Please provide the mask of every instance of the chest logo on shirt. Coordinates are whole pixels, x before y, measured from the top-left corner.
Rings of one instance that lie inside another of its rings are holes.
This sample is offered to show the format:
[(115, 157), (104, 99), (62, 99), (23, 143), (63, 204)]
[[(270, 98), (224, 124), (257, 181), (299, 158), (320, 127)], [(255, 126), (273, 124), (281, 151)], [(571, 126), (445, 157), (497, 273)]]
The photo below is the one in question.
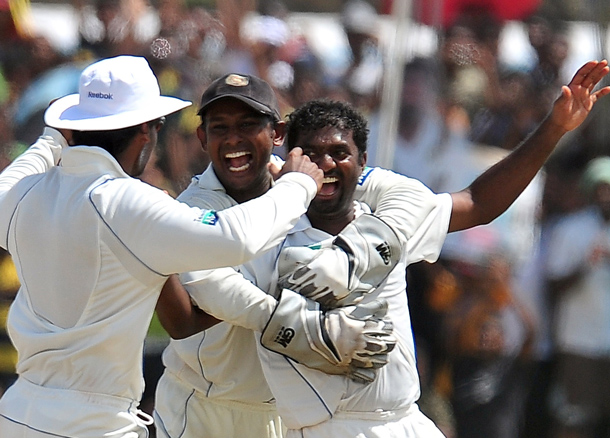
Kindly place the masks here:
[(199, 222), (206, 225), (214, 225), (218, 222), (218, 217), (216, 211), (212, 210), (203, 213), (198, 219)]
[(275, 338), (274, 341), (275, 342), (286, 348), (295, 336), (295, 332), (294, 329), (285, 327), (282, 326)]

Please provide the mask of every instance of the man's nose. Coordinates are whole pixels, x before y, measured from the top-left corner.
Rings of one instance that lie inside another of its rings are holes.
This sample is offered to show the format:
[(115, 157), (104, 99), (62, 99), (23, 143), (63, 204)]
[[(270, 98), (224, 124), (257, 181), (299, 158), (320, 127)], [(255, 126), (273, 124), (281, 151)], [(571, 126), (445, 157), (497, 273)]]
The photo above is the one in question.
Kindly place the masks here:
[(330, 154), (326, 153), (324, 153), (319, 155), (315, 161), (315, 162), (321, 170), (326, 171), (332, 169), (336, 167), (336, 165), (335, 161)]
[(242, 141), (244, 137), (244, 133), (243, 132), (238, 125), (233, 125), (235, 126), (229, 126), (226, 131), (225, 136), (225, 142), (232, 144), (237, 143)]

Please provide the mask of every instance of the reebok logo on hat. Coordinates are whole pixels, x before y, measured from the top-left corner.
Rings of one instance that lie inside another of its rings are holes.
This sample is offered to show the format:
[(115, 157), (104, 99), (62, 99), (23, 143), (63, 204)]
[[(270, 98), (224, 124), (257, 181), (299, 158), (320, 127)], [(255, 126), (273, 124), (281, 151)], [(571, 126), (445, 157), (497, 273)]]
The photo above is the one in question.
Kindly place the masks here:
[(97, 92), (99, 93), (94, 93), (89, 91), (87, 97), (90, 98), (96, 98), (101, 99), (112, 100), (113, 99), (113, 95), (109, 93), (103, 93)]

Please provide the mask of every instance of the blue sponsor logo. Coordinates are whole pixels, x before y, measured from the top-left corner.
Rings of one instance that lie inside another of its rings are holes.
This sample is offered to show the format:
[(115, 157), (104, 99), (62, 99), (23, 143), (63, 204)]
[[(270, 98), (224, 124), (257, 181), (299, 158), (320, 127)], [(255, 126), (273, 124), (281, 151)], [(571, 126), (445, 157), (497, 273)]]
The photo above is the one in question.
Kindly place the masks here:
[(210, 225), (214, 225), (218, 222), (218, 217), (216, 211), (210, 210), (211, 211), (206, 211), (200, 218), (200, 222), (203, 224)]
[(360, 176), (358, 180), (358, 185), (363, 185), (366, 180), (371, 173), (374, 169), (374, 168), (366, 166)]
[(113, 100), (113, 94), (107, 93), (100, 93), (102, 92), (94, 93), (90, 91), (88, 93), (88, 98), (102, 99), (109, 100)]

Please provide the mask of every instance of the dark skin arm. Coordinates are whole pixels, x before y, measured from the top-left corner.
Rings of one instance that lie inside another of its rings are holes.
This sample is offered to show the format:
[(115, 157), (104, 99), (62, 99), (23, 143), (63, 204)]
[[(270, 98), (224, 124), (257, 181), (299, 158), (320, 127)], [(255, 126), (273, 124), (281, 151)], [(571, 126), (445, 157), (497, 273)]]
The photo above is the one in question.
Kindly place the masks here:
[(507, 156), (479, 176), (468, 188), (452, 194), (453, 208), (449, 226), (449, 233), (488, 223), (498, 217), (514, 202), (536, 175), (553, 151), (558, 142), (565, 134), (581, 125), (598, 99), (610, 93), (610, 87), (604, 87), (593, 93), (594, 88), (609, 71), (608, 62), (604, 61), (590, 61), (581, 67), (567, 86), (562, 87), (561, 94), (556, 100), (550, 113), (533, 133), (518, 147)]
[(183, 339), (207, 329), (213, 326), (221, 321), (208, 314), (193, 304), (186, 290), (181, 284), (177, 275), (171, 275), (166, 282), (162, 289), (157, 303), (156, 310), (159, 320), (164, 328), (173, 339)]

